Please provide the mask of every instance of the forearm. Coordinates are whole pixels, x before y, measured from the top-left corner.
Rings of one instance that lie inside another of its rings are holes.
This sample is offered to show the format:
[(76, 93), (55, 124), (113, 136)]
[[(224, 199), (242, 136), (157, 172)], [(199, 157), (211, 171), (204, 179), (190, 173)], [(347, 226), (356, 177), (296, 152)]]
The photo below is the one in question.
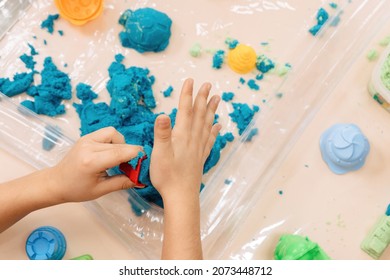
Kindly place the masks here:
[(2, 232), (33, 211), (54, 205), (60, 203), (50, 191), (53, 184), (53, 178), (51, 178), (51, 169), (44, 169), (14, 180), (0, 184), (0, 232)]
[(188, 196), (178, 196), (178, 200), (173, 197), (169, 197), (169, 200), (164, 201), (164, 235), (162, 255), (162, 259), (180, 259), (184, 260), (195, 259), (203, 259), (200, 232), (200, 217), (199, 194), (195, 194)]

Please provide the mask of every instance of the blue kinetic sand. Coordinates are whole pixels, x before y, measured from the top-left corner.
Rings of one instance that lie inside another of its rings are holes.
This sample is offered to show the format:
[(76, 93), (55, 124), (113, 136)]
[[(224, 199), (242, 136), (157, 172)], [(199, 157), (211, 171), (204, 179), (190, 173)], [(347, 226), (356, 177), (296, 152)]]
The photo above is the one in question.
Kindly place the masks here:
[(34, 76), (35, 72), (31, 72), (27, 73), (23, 72), (25, 73), (18, 73), (14, 75), (13, 80), (11, 80), (8, 78), (0, 78), (0, 91), (9, 97), (12, 97), (27, 91), (28, 88), (30, 87), (34, 80)]
[(222, 96), (222, 100), (226, 102), (227, 102), (231, 101), (234, 97), (234, 93), (232, 92), (223, 92)]
[(149, 52), (161, 52), (168, 46), (171, 33), (170, 28), (171, 30), (172, 20), (166, 14), (151, 8), (142, 8), (134, 11), (130, 10), (126, 10), (119, 19), (119, 23), (124, 26), (125, 30), (120, 32), (119, 36), (122, 46), (134, 49), (140, 53)]
[(173, 91), (173, 87), (171, 86), (170, 85), (167, 89), (162, 92), (165, 98), (166, 97), (170, 97)]
[[(141, 170), (139, 176), (139, 181), (146, 186), (142, 188), (133, 189), (137, 194), (147, 201), (163, 207), (162, 199), (158, 192), (152, 185), (149, 175), (150, 160), (153, 147), (154, 131), (154, 123), (157, 116), (162, 113), (155, 113), (152, 111), (156, 106), (152, 88), (155, 79), (146, 68), (141, 68), (132, 66), (127, 68), (121, 63), (123, 60), (123, 55), (116, 55), (115, 60), (110, 66), (108, 70), (110, 79), (106, 86), (111, 98), (110, 104), (102, 102), (94, 103), (97, 94), (93, 92), (90, 86), (85, 84), (80, 84), (76, 86), (76, 96), (81, 100), (81, 104), (73, 103), (80, 118), (81, 124), (80, 130), (82, 136), (104, 127), (111, 126), (115, 127), (126, 139), (126, 143), (130, 144), (143, 146), (144, 153), (139, 154), (137, 158), (146, 155), (146, 159), (143, 160)], [(218, 135), (216, 142), (204, 166), (204, 173), (208, 172), (219, 160), (221, 151), (229, 142), (233, 141), (234, 137), (231, 133), (226, 133), (224, 136)], [(136, 215), (142, 215), (150, 206), (142, 200), (136, 201), (130, 196), (129, 199), (133, 210)], [(175, 121), (177, 109), (173, 109), (169, 115), (171, 119), (172, 127), (175, 125)], [(119, 174), (120, 170), (116, 167), (111, 170), (112, 175)], [(136, 161), (129, 161), (134, 166)], [(240, 111), (235, 114), (239, 115)]]
[(34, 101), (28, 100), (21, 102), (21, 104), (34, 112), (38, 114), (43, 114), (49, 116), (56, 116), (65, 113), (65, 107), (62, 101), (71, 99), (72, 93), (70, 78), (67, 74), (59, 70), (53, 62), (51, 57), (46, 57), (44, 61), (44, 68), (41, 73), (41, 84), (31, 86), (27, 88), (27, 94), (34, 97)]
[(66, 241), (64, 235), (56, 228), (49, 226), (44, 226), (36, 229), (30, 234), (26, 241), (26, 252), (29, 259), (34, 260), (60, 260), (64, 257), (66, 250)]
[(244, 103), (232, 103), (234, 111), (228, 115), (231, 117), (232, 121), (236, 123), (239, 131), (239, 135), (242, 135), (245, 130), (254, 117), (255, 113), (259, 112), (260, 108), (256, 105), (253, 105), (253, 106), (252, 110), (249, 105)]
[(370, 149), (369, 143), (367, 139), (356, 125), (352, 124), (336, 124), (325, 131), (320, 138), (320, 145), (322, 156), (324, 160), (332, 171), (337, 174), (341, 174), (360, 169), (364, 164)]
[(317, 11), (316, 20), (317, 18), (317, 24), (310, 28), (309, 31), (313, 36), (316, 36), (319, 31), (329, 18), (329, 14), (328, 13), (325, 9), (321, 8)]
[(225, 56), (225, 51), (223, 50), (218, 50), (213, 56), (213, 62), (212, 67), (216, 69), (220, 69), (222, 66), (224, 62)]
[(59, 14), (55, 14), (51, 15), (47, 15), (49, 16), (43, 21), (42, 20), (41, 27), (43, 29), (47, 29), (47, 31), (51, 34), (53, 33), (54, 29), (54, 21), (58, 19), (59, 18)]

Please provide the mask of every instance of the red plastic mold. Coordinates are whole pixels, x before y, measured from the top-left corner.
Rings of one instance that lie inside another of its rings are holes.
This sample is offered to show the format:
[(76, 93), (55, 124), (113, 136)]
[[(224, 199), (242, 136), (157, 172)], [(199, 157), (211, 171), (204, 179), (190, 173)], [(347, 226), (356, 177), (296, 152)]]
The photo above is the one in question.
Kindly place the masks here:
[(119, 167), (120, 170), (125, 173), (125, 175), (129, 177), (129, 178), (136, 186), (141, 187), (142, 187), (146, 186), (139, 181), (139, 176), (141, 168), (142, 161), (148, 157), (144, 156), (140, 158), (139, 158), (135, 169), (128, 163), (127, 162), (123, 163), (120, 164)]

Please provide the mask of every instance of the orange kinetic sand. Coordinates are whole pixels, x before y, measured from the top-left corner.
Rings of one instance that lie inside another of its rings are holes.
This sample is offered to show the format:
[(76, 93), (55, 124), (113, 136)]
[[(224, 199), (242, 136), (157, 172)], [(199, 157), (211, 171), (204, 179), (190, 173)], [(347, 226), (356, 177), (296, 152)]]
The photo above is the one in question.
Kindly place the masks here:
[(98, 17), (102, 13), (103, 9), (103, 0), (55, 0), (55, 3), (58, 9), (61, 16), (66, 19), (70, 22), (75, 25), (82, 25)]

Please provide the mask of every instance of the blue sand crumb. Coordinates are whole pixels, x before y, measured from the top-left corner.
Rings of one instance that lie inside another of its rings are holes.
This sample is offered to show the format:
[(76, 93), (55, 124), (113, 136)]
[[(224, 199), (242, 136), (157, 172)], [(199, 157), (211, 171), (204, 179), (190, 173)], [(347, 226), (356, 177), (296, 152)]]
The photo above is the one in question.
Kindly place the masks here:
[(225, 41), (225, 42), (228, 46), (229, 49), (233, 49), (236, 48), (236, 47), (239, 43), (239, 41), (235, 39), (229, 38), (228, 37)]
[(246, 82), (244, 78), (240, 77), (239, 81), (241, 84), (245, 84), (245, 82)]
[(281, 195), (283, 195), (283, 191), (281, 190), (280, 189), (278, 193)]
[(283, 93), (276, 93), (276, 95), (275, 96), (280, 99), (281, 98), (283, 97)]
[[(104, 127), (111, 126), (115, 127), (126, 138), (126, 143), (136, 145), (142, 146), (147, 158), (143, 160), (139, 180), (146, 187), (129, 190), (129, 192), (135, 192), (146, 201), (140, 200), (129, 195), (129, 201), (133, 210), (136, 215), (141, 215), (151, 206), (145, 201), (155, 204), (163, 208), (162, 199), (158, 192), (152, 185), (149, 175), (150, 160), (153, 146), (154, 136), (154, 123), (156, 118), (160, 113), (154, 113), (152, 110), (155, 106), (154, 98), (152, 88), (154, 81), (154, 77), (150, 75), (148, 69), (136, 67), (131, 67), (127, 68), (118, 61), (121, 61), (120, 57), (116, 56), (116, 61), (112, 62), (108, 69), (110, 78), (106, 87), (111, 97), (110, 105), (103, 102), (97, 103), (93, 103), (97, 95), (87, 85), (77, 86), (77, 97), (81, 100), (81, 104), (73, 104), (80, 118), (81, 125), (80, 126), (81, 136)], [(227, 142), (231, 142), (234, 138), (232, 134), (226, 134), (223, 136), (218, 136), (216, 142), (205, 165), (205, 171), (210, 170), (217, 162), (220, 156), (221, 149), (225, 147)], [(173, 127), (175, 124), (177, 110), (175, 107), (169, 115)], [(121, 173), (118, 167), (111, 170), (117, 174)]]
[(216, 165), (220, 158), (220, 154), (222, 149), (225, 148), (225, 147), (228, 142), (232, 142), (234, 139), (234, 137), (232, 133), (229, 132), (223, 135), (218, 135), (216, 139), (215, 143), (206, 162), (204, 166), (203, 172), (206, 173), (213, 167)]
[(256, 75), (255, 79), (256, 77), (256, 80), (263, 80), (264, 76), (264, 74), (262, 73), (257, 75)]
[(336, 3), (332, 2), (328, 4), (330, 5), (329, 6), (334, 9), (336, 9), (338, 6)]
[(28, 44), (29, 49), (30, 47), (30, 52), (31, 56), (38, 55), (39, 54), (34, 47), (30, 44)]
[(42, 141), (42, 148), (47, 151), (49, 151), (53, 149), (58, 140), (61, 134), (60, 128), (56, 126), (47, 125), (45, 128), (44, 137)]
[(122, 46), (134, 49), (140, 53), (149, 52), (161, 52), (168, 46), (171, 33), (170, 29), (173, 21), (166, 14), (151, 8), (142, 8), (134, 11), (129, 9), (124, 12), (119, 19), (119, 24), (124, 25), (124, 31), (120, 32), (119, 36)]
[(256, 91), (260, 89), (260, 86), (255, 83), (257, 82), (253, 79), (249, 79), (247, 85), (248, 83), (249, 88)]
[(212, 67), (216, 69), (220, 69), (222, 66), (224, 62), (225, 56), (225, 51), (223, 50), (217, 50), (213, 56), (213, 62)]
[(341, 16), (343, 12), (344, 11), (340, 11), (337, 15), (334, 16), (329, 25), (333, 27), (337, 26), (339, 23), (341, 19), (340, 15)]
[(256, 62), (256, 67), (260, 72), (265, 73), (269, 72), (271, 69), (275, 68), (275, 63), (270, 59), (264, 55), (259, 55)]
[(389, 204), (386, 210), (385, 214), (386, 216), (390, 216), (390, 204)]
[(64, 34), (63, 30), (59, 30), (58, 32), (60, 36), (63, 36)]
[(32, 55), (31, 56), (26, 54), (24, 54), (19, 57), (24, 64), (25, 64), (26, 68), (33, 70), (34, 70), (36, 62), (35, 63), (34, 59)]
[(242, 103), (232, 103), (234, 111), (228, 115), (231, 117), (232, 121), (236, 123), (239, 131), (239, 135), (242, 135), (246, 128), (252, 120), (256, 112), (257, 112), (261, 109), (257, 106), (253, 104), (253, 109), (250, 108), (248, 104)]
[(121, 54), (116, 54), (115, 57), (115, 61), (119, 63), (123, 62), (123, 61), (125, 57)]
[(261, 42), (260, 44), (263, 46), (265, 46), (269, 45), (269, 42)]
[(47, 31), (51, 34), (53, 33), (54, 29), (54, 21), (58, 19), (59, 18), (59, 14), (54, 14), (52, 15), (48, 15), (47, 19), (41, 22), (41, 28), (43, 29), (47, 29)]
[(224, 184), (229, 185), (232, 183), (232, 180), (228, 179), (225, 179)]
[(310, 27), (309, 31), (313, 36), (317, 35), (317, 34), (322, 27), (326, 22), (328, 20), (329, 16), (328, 12), (325, 9), (321, 8), (317, 11), (316, 20), (317, 18), (317, 24), (311, 28)]
[(165, 90), (163, 92), (164, 97), (170, 97), (172, 92), (173, 92), (173, 88), (174, 87), (170, 86)]
[(246, 142), (250, 142), (254, 136), (258, 135), (258, 128), (254, 128), (250, 130), (249, 134), (245, 137), (244, 141)]
[(12, 97), (16, 95), (28, 91), (26, 90), (30, 87), (34, 80), (33, 76), (34, 76), (35, 72), (32, 72), (28, 73), (19, 73), (15, 74), (12, 81), (8, 78), (0, 78), (0, 90), (1, 92), (9, 97)]
[(62, 103), (63, 100), (69, 100), (72, 96), (70, 79), (68, 75), (58, 70), (51, 57), (46, 57), (44, 61), (44, 68), (41, 73), (41, 85), (33, 86), (27, 89), (27, 94), (34, 97), (34, 101), (26, 100), (21, 103), (23, 105), (32, 110), (38, 114), (43, 114), (49, 116), (56, 116), (65, 113), (65, 107)]
[(68, 65), (66, 62), (63, 66), (66, 68)]
[(222, 101), (223, 99), (226, 103), (227, 102), (231, 101), (234, 97), (234, 93), (232, 92), (223, 92), (222, 97)]
[(46, 40), (43, 41), (45, 46), (46, 44), (47, 46), (47, 41)]

